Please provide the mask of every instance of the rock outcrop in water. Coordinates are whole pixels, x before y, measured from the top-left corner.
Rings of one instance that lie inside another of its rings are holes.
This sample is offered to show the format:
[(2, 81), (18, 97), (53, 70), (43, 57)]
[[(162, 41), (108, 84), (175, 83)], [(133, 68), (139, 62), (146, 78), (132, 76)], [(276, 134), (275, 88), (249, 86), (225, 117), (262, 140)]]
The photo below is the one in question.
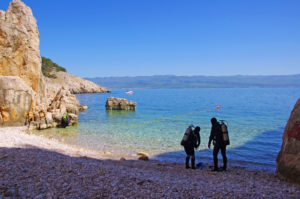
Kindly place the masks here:
[(299, 99), (294, 107), (292, 111), (289, 119), (286, 126), (282, 137), (283, 141), (282, 146), (277, 158), (277, 172), (279, 177), (285, 180), (292, 182), (299, 183), (300, 185), (300, 99)]
[[(33, 17), (31, 9), (24, 4), (21, 0), (13, 0), (10, 4), (6, 12), (0, 10), (0, 126), (6, 126), (30, 124), (31, 128), (45, 129), (59, 125), (63, 114), (66, 113), (71, 117), (70, 125), (77, 123), (79, 111), (88, 108), (85, 106), (81, 106), (75, 96), (70, 93), (70, 89), (73, 93), (94, 92), (108, 92), (104, 89), (91, 84), (80, 78), (72, 77), (72, 84), (66, 74), (62, 76), (61, 81), (66, 80), (66, 83), (54, 84), (49, 83), (42, 74), (41, 69), (41, 59), (39, 49), (39, 34), (35, 18)], [(62, 87), (66, 84), (66, 88)]]
[(128, 111), (130, 110), (135, 111), (136, 109), (136, 103), (131, 101), (129, 103), (128, 100), (121, 98), (120, 98), (111, 97), (107, 99), (106, 104), (106, 110), (124, 110)]

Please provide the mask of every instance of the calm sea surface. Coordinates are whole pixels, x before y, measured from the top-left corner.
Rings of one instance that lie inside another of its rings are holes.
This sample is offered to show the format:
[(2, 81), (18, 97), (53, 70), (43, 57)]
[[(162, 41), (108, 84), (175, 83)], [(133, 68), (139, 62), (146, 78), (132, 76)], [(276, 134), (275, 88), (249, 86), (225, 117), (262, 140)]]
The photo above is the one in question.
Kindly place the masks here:
[[(196, 154), (197, 161), (212, 164), (212, 151), (207, 148), (208, 139), (210, 131), (210, 118), (215, 116), (218, 120), (222, 119), (227, 121), (231, 144), (228, 148), (227, 152), (230, 165), (244, 166), (250, 169), (264, 169), (268, 171), (275, 171), (276, 158), (281, 146), (281, 137), (286, 123), (293, 107), (300, 95), (300, 88), (286, 89), (237, 88), (221, 89), (147, 89), (133, 90), (133, 95), (126, 95), (124, 90), (115, 90), (111, 93), (99, 94), (90, 94), (76, 95), (81, 104), (87, 104), (90, 109), (80, 114), (78, 126), (64, 129), (52, 129), (43, 131), (38, 133), (56, 138), (64, 142), (81, 146), (87, 148), (109, 152), (114, 156), (121, 157), (136, 156), (136, 152), (145, 152), (157, 160), (177, 162), (184, 162), (185, 154), (181, 145), (179, 144), (187, 126), (191, 124), (200, 126), (201, 144)], [(105, 107), (106, 99), (111, 96), (125, 98), (137, 102), (137, 112), (113, 111), (106, 112)], [(215, 109), (220, 105), (220, 110)]]

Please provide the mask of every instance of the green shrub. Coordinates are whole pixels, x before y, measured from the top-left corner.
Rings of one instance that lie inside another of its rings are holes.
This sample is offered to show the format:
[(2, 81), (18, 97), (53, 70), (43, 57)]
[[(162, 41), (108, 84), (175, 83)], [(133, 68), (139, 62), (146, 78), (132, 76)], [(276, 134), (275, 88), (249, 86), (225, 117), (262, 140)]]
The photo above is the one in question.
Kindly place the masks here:
[(61, 71), (66, 72), (66, 69), (65, 68), (60, 66), (52, 61), (52, 60), (48, 58), (42, 57), (42, 72), (44, 76), (51, 78), (54, 78), (58, 77), (54, 74), (51, 74), (56, 71), (56, 72)]

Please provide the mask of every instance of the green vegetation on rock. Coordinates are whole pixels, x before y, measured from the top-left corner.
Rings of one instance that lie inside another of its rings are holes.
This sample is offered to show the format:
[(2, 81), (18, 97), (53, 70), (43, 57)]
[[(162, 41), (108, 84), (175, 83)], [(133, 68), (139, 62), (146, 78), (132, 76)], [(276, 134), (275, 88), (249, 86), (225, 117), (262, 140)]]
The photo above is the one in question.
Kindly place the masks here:
[(66, 69), (65, 68), (60, 66), (52, 61), (52, 60), (48, 58), (42, 57), (42, 72), (44, 76), (51, 78), (56, 78), (57, 76), (52, 72), (56, 72), (61, 71), (66, 72)]

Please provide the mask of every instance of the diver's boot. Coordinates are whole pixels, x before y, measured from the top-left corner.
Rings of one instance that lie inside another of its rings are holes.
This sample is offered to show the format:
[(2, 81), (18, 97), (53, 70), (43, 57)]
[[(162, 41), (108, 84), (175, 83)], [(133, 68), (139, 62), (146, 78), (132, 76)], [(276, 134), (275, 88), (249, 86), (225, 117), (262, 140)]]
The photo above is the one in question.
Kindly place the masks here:
[(195, 157), (192, 157), (191, 160), (192, 165), (192, 169), (196, 169), (195, 166)]
[(215, 167), (210, 171), (215, 172), (219, 172), (219, 168), (217, 167)]
[(210, 171), (215, 171), (213, 172), (218, 171), (219, 171), (218, 166), (218, 161), (217, 156), (214, 156), (214, 168)]
[(187, 169), (191, 168), (189, 166), (189, 161), (190, 157), (188, 155), (186, 158), (186, 169)]
[(222, 168), (224, 172), (225, 171), (227, 170), (227, 160), (225, 160)]

